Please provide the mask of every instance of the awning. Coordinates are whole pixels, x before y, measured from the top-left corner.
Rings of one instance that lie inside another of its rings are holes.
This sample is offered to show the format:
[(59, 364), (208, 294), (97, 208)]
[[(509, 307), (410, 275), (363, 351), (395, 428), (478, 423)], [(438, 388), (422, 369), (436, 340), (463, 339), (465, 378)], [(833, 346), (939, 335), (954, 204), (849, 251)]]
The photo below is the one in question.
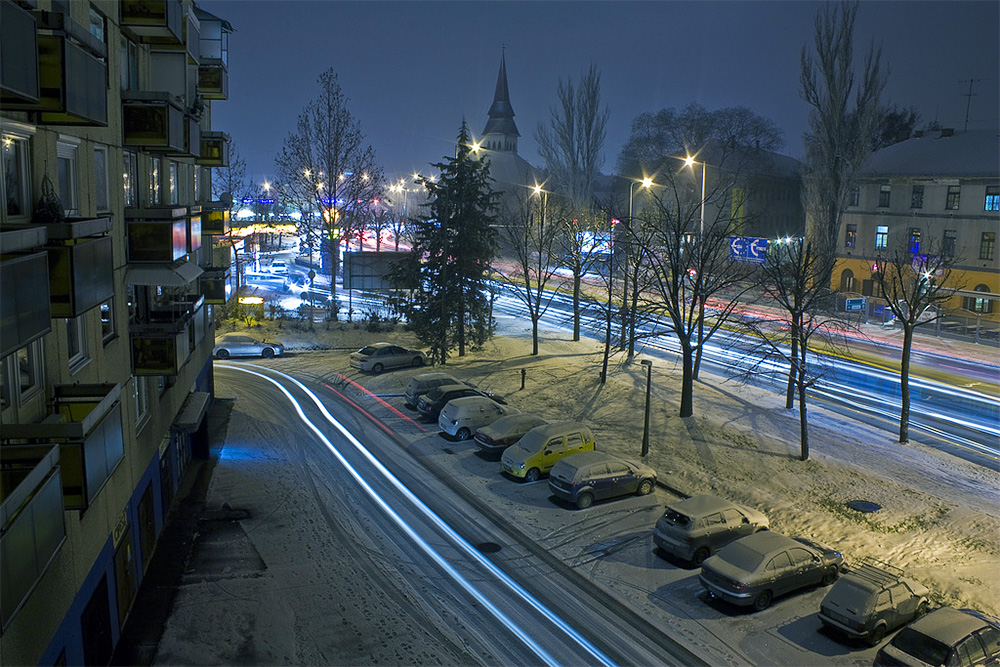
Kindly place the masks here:
[(210, 396), (209, 392), (192, 392), (186, 400), (175, 420), (173, 426), (174, 428), (184, 430), (191, 432), (197, 430), (207, 409)]
[(166, 265), (162, 264), (138, 265), (131, 265), (126, 272), (126, 283), (133, 285), (178, 287), (189, 285), (202, 274), (203, 270), (194, 263), (185, 261), (179, 263)]

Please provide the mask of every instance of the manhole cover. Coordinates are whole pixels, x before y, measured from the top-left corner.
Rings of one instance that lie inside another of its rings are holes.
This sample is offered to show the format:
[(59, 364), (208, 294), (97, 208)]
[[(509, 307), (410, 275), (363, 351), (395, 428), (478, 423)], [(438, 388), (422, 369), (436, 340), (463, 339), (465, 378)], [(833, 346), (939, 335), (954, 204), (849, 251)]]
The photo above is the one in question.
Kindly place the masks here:
[(880, 510), (882, 507), (874, 502), (861, 500), (852, 500), (847, 503), (848, 507), (854, 510), (865, 513), (871, 513)]
[(501, 546), (499, 544), (491, 542), (483, 542), (476, 545), (476, 549), (485, 554), (497, 553), (501, 550)]

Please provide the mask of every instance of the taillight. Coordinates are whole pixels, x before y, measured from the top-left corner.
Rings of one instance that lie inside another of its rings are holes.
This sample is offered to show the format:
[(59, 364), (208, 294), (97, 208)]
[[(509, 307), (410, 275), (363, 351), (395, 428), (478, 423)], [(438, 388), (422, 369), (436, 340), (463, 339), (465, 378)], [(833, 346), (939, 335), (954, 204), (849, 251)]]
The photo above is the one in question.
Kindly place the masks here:
[(731, 581), (730, 584), (733, 590), (737, 592), (743, 592), (747, 589), (747, 585), (743, 583), (736, 581)]

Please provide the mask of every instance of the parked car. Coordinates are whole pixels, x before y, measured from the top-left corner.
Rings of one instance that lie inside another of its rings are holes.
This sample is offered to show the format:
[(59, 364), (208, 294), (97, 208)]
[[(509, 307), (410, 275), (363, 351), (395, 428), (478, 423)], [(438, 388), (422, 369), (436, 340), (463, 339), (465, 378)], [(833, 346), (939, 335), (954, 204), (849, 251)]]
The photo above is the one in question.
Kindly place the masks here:
[(496, 400), (493, 396), (464, 384), (454, 384), (450, 385), (442, 385), (433, 389), (418, 400), (417, 410), (426, 421), (436, 421), (443, 407), (451, 400), (468, 396), (487, 396)]
[(407, 407), (416, 408), (420, 397), (424, 395), (436, 387), (447, 384), (471, 384), (459, 380), (450, 374), (441, 372), (431, 372), (415, 375), (409, 382), (404, 392), (404, 401)]
[(559, 460), (551, 469), (548, 482), (550, 489), (555, 496), (576, 504), (579, 509), (590, 507), (594, 501), (632, 494), (647, 495), (654, 489), (656, 480), (655, 470), (648, 466), (619, 458), (602, 451), (593, 450), (573, 454)]
[(224, 360), (231, 357), (246, 356), (258, 356), (269, 358), (283, 354), (284, 348), (281, 343), (268, 342), (257, 339), (247, 335), (237, 334), (225, 334), (216, 340), (213, 353), (216, 358)]
[(317, 306), (328, 307), (332, 302), (331, 292), (318, 289), (305, 289), (299, 294), (300, 298), (303, 302), (311, 302)]
[(529, 431), (537, 426), (548, 424), (547, 420), (535, 414), (522, 412), (503, 417), (489, 425), (477, 430), (474, 436), (475, 443), (483, 452), (491, 454), (500, 454), (508, 447), (514, 444)]
[(519, 413), (517, 409), (511, 406), (499, 403), (485, 396), (468, 396), (450, 400), (443, 408), (439, 414), (438, 425), (442, 431), (461, 440), (468, 440), (478, 428), (489, 424), (506, 415)]
[(573, 421), (561, 421), (535, 427), (521, 438), (516, 444), (505, 449), (501, 457), (502, 468), (504, 472), (529, 482), (537, 481), (542, 474), (548, 473), (555, 464), (562, 458), (576, 453), (595, 449), (595, 438), (588, 427)]
[(922, 616), (902, 629), (877, 653), (874, 664), (878, 666), (902, 666), (995, 667), (1000, 664), (1000, 622), (972, 610), (959, 610), (948, 607), (942, 607)]
[(350, 363), (351, 367), (367, 372), (378, 374), (388, 369), (400, 367), (422, 367), (428, 362), (426, 356), (423, 351), (403, 347), (385, 342), (381, 342), (366, 346), (350, 355)]
[(929, 611), (929, 589), (916, 581), (903, 576), (903, 570), (867, 557), (858, 568), (850, 570), (833, 585), (822, 602), (819, 618), (823, 625), (852, 638), (863, 639), (873, 646), (879, 644), (887, 632), (907, 623)]
[(775, 597), (817, 584), (828, 585), (835, 581), (843, 564), (843, 557), (839, 552), (803, 538), (792, 538), (769, 531), (761, 531), (734, 541), (703, 562), (700, 580), (710, 596), (720, 598), (739, 606), (751, 606), (758, 611), (767, 608)]
[(264, 267), (264, 271), (274, 274), (285, 274), (287, 271), (287, 263), (283, 260), (274, 260), (266, 267)]
[(713, 495), (698, 495), (667, 506), (665, 513), (657, 522), (653, 536), (654, 543), (662, 551), (700, 566), (704, 560), (732, 542), (769, 527), (769, 519), (759, 511), (741, 506)]

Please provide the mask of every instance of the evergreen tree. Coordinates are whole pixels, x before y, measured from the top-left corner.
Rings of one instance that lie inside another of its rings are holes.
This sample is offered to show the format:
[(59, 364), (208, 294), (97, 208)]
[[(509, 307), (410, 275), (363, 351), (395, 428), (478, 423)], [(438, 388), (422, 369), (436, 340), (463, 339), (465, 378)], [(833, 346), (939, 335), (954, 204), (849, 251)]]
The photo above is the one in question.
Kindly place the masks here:
[(438, 180), (420, 179), (428, 194), (427, 214), (415, 220), (413, 230), (414, 250), (409, 261), (402, 263), (396, 273), (399, 282), (420, 285), (408, 308), (408, 318), (419, 339), (431, 347), (431, 357), (435, 363), (445, 363), (450, 351), (457, 347), (459, 356), (464, 356), (468, 347), (480, 347), (492, 333), (493, 325), (487, 281), (490, 264), (496, 245), (496, 233), (493, 226), (498, 207), (498, 194), (493, 191), (487, 163), (482, 160), (473, 144), (466, 124), (463, 119), (455, 157), (433, 165), (441, 173)]

